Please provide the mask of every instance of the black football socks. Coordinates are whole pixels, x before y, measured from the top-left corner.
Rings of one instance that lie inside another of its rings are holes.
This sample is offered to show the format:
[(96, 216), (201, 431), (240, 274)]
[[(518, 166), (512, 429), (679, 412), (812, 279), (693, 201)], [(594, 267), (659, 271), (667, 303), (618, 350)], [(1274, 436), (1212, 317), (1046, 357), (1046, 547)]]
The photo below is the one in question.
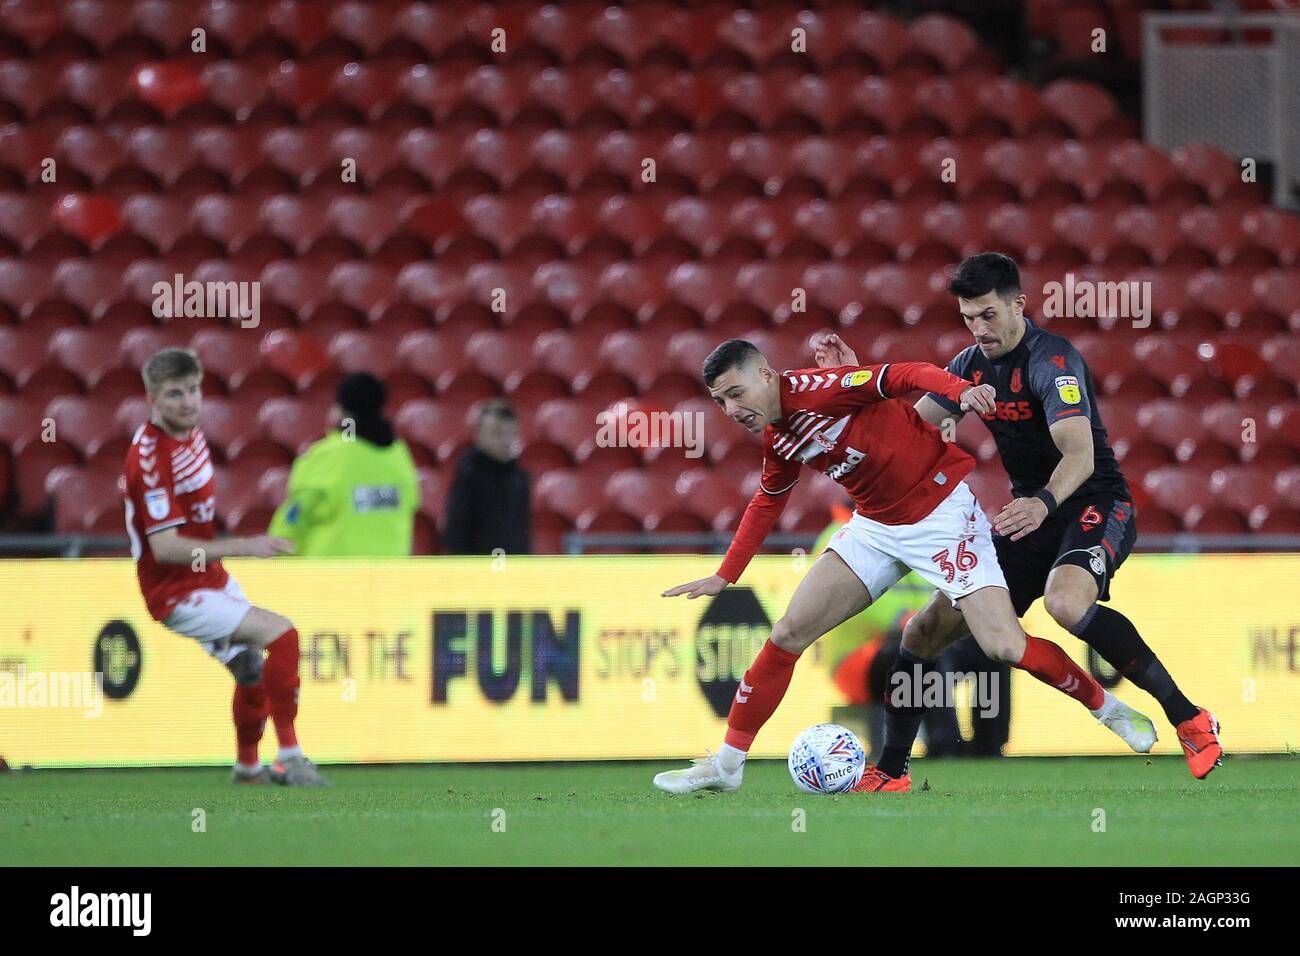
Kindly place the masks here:
[(887, 677), (885, 690), (884, 743), (877, 769), (894, 778), (900, 778), (907, 773), (911, 750), (924, 715), (923, 692), (925, 673), (933, 669), (933, 662), (924, 660), (901, 648)]
[(1132, 683), (1152, 696), (1162, 707), (1169, 721), (1176, 725), (1195, 716), (1200, 712), (1181, 692), (1168, 672), (1128, 618), (1114, 609), (1095, 603), (1070, 632), (1095, 649), (1101, 657)]

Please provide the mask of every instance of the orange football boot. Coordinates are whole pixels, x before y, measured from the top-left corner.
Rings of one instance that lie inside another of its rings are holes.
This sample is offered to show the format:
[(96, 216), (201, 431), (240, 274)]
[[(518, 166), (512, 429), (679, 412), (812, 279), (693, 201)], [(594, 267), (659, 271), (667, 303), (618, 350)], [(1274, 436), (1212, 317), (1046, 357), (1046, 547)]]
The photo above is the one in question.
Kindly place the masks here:
[(1213, 715), (1202, 707), (1197, 716), (1181, 723), (1176, 728), (1177, 736), (1183, 748), (1190, 769), (1194, 777), (1202, 780), (1217, 766), (1222, 764), (1223, 751), (1218, 736), (1220, 725)]
[(854, 793), (888, 792), (899, 793), (907, 793), (911, 791), (911, 784), (910, 773), (905, 773), (901, 778), (895, 778), (886, 774), (874, 765), (868, 765), (865, 770), (860, 781), (847, 792)]

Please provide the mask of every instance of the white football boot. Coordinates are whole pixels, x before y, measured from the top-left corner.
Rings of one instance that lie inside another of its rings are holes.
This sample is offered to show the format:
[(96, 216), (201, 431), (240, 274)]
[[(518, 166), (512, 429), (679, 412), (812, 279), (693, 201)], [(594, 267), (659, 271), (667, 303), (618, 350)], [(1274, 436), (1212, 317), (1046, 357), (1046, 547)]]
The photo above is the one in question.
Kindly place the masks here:
[(1132, 750), (1139, 753), (1146, 753), (1151, 750), (1157, 739), (1155, 726), (1151, 719), (1123, 702), (1108, 691), (1104, 691), (1104, 701), (1102, 706), (1096, 710), (1090, 711), (1101, 724), (1125, 741)]
[(711, 790), (721, 792), (731, 792), (739, 789), (743, 778), (744, 761), (731, 773), (722, 766), (721, 755), (707, 750), (707, 757), (695, 759), (689, 769), (661, 772), (654, 777), (653, 782), (657, 788), (673, 794), (685, 794), (700, 790)]

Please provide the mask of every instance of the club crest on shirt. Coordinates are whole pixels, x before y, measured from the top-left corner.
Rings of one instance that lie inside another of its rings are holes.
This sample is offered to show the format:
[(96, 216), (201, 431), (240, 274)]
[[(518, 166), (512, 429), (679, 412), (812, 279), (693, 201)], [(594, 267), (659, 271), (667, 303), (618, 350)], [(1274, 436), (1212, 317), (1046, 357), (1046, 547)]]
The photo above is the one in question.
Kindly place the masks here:
[(870, 381), (872, 377), (872, 371), (868, 369), (861, 369), (844, 375), (841, 381), (842, 387), (853, 387), (860, 386)]
[(1074, 376), (1067, 375), (1055, 377), (1055, 386), (1062, 401), (1068, 404), (1079, 404), (1081, 400), (1081, 395), (1078, 378)]
[(1012, 373), (1009, 384), (1010, 390), (1014, 393), (1020, 392), (1022, 387), (1022, 371), (1018, 366)]
[(145, 491), (144, 499), (149, 516), (155, 520), (160, 520), (166, 517), (170, 510), (167, 491), (164, 487)]

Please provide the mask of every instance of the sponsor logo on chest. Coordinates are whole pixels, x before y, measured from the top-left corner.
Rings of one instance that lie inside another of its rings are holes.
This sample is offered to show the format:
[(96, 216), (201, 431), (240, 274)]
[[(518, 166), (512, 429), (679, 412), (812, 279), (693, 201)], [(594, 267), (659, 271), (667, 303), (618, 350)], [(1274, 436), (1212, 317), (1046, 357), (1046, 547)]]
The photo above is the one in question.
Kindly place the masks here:
[(826, 469), (824, 473), (833, 480), (841, 481), (857, 467), (865, 459), (865, 453), (850, 446), (845, 449), (845, 461)]

